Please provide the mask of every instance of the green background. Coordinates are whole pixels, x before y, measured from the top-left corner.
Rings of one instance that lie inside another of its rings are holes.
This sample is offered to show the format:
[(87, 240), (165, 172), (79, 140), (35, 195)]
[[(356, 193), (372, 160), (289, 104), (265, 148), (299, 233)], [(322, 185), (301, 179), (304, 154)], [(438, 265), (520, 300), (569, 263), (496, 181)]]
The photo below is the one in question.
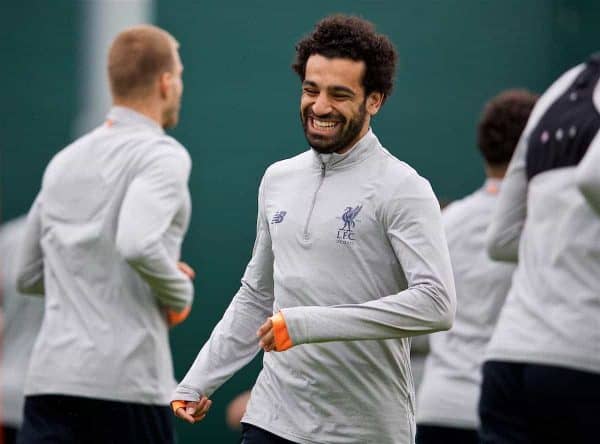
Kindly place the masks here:
[[(173, 33), (181, 45), (185, 86), (181, 124), (171, 133), (187, 147), (194, 161), (190, 185), (193, 201), (193, 220), (183, 248), (183, 258), (194, 266), (198, 273), (195, 308), (187, 322), (173, 331), (172, 342), (177, 378), (182, 377), (239, 286), (239, 280), (251, 252), (254, 237), (257, 185), (268, 164), (307, 149), (298, 118), (300, 83), (289, 67), (294, 55), (294, 44), (323, 16), (336, 12), (357, 14), (374, 22), (395, 44), (401, 57), (395, 90), (374, 122), (373, 129), (387, 148), (430, 180), (440, 199), (451, 200), (467, 194), (483, 181), (482, 165), (475, 147), (475, 125), (483, 102), (506, 87), (525, 87), (541, 93), (559, 74), (598, 48), (600, 12), (595, 0), (425, 1), (376, 0), (368, 1), (222, 1), (160, 0), (155, 3), (156, 23)], [(6, 1), (0, 12), (3, 99), (0, 129), (0, 170), (3, 220), (25, 213), (36, 194), (45, 165), (54, 154), (74, 137), (72, 127), (78, 112), (78, 86), (82, 1)], [(238, 434), (227, 430), (224, 420), (225, 404), (240, 391), (250, 387), (261, 365), (257, 360), (235, 376), (213, 396), (213, 408), (204, 422), (195, 426), (178, 423), (178, 432), (181, 443), (208, 443), (237, 442)]]

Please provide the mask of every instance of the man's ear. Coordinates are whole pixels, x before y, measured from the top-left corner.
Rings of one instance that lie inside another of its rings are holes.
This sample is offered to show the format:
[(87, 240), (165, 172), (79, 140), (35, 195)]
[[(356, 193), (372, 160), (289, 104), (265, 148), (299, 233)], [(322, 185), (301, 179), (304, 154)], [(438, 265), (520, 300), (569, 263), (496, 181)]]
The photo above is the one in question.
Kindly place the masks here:
[(170, 92), (172, 79), (172, 73), (168, 72), (165, 72), (160, 75), (158, 82), (159, 82), (159, 89), (161, 98), (166, 98)]
[(385, 95), (380, 92), (374, 91), (368, 95), (366, 102), (366, 109), (368, 113), (372, 116), (376, 115), (383, 103)]

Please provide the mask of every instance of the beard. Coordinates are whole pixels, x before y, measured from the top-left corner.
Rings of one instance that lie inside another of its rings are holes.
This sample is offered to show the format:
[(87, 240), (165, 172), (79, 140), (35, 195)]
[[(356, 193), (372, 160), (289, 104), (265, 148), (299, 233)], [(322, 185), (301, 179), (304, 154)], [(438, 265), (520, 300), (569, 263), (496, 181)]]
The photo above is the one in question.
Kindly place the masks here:
[[(347, 147), (357, 139), (365, 123), (367, 117), (365, 101), (360, 106), (357, 114), (349, 120), (338, 113), (330, 113), (326, 115), (317, 116), (312, 113), (310, 107), (306, 107), (301, 113), (301, 120), (305, 136), (310, 146), (318, 152), (322, 154), (328, 154), (339, 151)], [(308, 126), (310, 125), (309, 120), (313, 117), (325, 120), (334, 120), (340, 122), (341, 128), (335, 133), (330, 135), (310, 134)]]
[(182, 90), (178, 89), (174, 84), (171, 91), (171, 96), (169, 100), (168, 106), (163, 109), (162, 114), (162, 125), (163, 129), (174, 128), (178, 124), (181, 105), (182, 97)]
[(163, 111), (163, 125), (162, 125), (164, 129), (173, 128), (176, 126), (179, 120), (179, 105)]

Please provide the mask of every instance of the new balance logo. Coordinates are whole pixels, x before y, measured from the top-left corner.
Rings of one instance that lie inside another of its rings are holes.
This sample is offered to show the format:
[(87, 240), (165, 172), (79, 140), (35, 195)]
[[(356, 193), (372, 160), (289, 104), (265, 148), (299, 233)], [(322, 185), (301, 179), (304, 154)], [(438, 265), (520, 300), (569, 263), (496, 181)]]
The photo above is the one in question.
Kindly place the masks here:
[(282, 222), (283, 222), (284, 218), (287, 213), (286, 211), (277, 211), (273, 216), (272, 221), (271, 219), (271, 224), (278, 224)]

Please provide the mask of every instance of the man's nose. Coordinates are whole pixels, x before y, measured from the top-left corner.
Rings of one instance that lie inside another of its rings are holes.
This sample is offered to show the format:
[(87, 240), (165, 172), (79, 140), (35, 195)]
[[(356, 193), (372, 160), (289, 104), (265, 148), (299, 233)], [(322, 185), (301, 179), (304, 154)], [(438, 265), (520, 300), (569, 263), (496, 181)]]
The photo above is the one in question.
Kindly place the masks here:
[(328, 114), (332, 111), (331, 104), (326, 94), (324, 93), (320, 93), (312, 107), (313, 113), (318, 116), (322, 116)]

